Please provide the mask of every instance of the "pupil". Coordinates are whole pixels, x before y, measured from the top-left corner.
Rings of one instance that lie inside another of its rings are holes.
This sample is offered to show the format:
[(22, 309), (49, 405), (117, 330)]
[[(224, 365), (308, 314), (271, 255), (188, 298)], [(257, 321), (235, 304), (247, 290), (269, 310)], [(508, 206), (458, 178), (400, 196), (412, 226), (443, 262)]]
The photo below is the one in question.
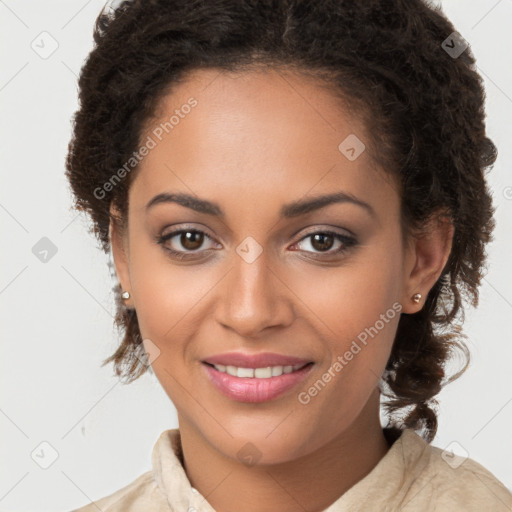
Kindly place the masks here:
[[(327, 250), (331, 248), (332, 246), (332, 236), (327, 234), (315, 234), (314, 237), (313, 245), (315, 249), (322, 250)], [(319, 240), (319, 239), (324, 241), (324, 243), (320, 243), (320, 247), (316, 246), (315, 242)], [(325, 238), (331, 239), (331, 243), (325, 243)]]
[(193, 231), (187, 232), (182, 234), (181, 240), (182, 246), (188, 249), (194, 250), (200, 247), (202, 243), (202, 234), (198, 232)]

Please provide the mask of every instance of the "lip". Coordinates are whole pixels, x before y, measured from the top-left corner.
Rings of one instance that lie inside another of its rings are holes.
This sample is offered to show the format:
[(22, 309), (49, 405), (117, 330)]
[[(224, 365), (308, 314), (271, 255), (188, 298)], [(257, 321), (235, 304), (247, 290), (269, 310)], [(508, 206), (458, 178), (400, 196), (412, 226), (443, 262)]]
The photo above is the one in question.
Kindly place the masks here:
[(303, 381), (309, 373), (313, 364), (308, 364), (304, 367), (291, 373), (265, 379), (257, 378), (245, 378), (232, 376), (226, 373), (220, 372), (213, 367), (203, 363), (203, 367), (214, 386), (224, 395), (231, 399), (241, 402), (257, 403), (270, 401), (282, 395)]
[(205, 359), (202, 361), (211, 364), (212, 364), (250, 368), (261, 368), (271, 366), (292, 366), (300, 364), (303, 365), (313, 361), (310, 360), (274, 353), (245, 354), (240, 352), (231, 352), (215, 355)]

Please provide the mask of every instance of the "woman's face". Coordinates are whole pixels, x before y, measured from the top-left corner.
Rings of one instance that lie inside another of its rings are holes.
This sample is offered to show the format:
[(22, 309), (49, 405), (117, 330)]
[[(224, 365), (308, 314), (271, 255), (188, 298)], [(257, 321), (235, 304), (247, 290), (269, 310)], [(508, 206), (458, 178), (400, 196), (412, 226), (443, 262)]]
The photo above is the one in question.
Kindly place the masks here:
[[(275, 72), (229, 75), (213, 69), (198, 71), (166, 98), (141, 141), (147, 147), (139, 152), (140, 168), (130, 189), (128, 235), (124, 254), (114, 245), (116, 267), (124, 289), (129, 289), (155, 375), (177, 408), (181, 429), (189, 429), (228, 457), (244, 456), (242, 448), (265, 463), (287, 461), (312, 452), (349, 429), (378, 416), (376, 388), (388, 360), (405, 296), (406, 256), (401, 242), (399, 197), (390, 179), (374, 168), (362, 145), (368, 139), (361, 123), (345, 114), (329, 92), (295, 75)], [(320, 207), (300, 208), (313, 199), (334, 194), (351, 200), (327, 201)], [(159, 195), (189, 195), (188, 207)], [(185, 230), (171, 237), (171, 232)]]

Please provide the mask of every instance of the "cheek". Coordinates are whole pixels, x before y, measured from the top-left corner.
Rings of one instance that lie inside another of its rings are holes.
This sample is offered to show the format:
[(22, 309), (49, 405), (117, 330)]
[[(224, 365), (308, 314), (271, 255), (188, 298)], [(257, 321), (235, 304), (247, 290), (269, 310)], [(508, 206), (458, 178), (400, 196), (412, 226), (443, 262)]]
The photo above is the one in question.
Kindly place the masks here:
[[(336, 349), (336, 340), (345, 340), (355, 337), (381, 319), (381, 315), (386, 315), (385, 320), (393, 320), (396, 316), (397, 301), (400, 297), (400, 256), (395, 248), (383, 245), (379, 251), (376, 245), (365, 249), (346, 261), (347, 263), (338, 267), (312, 269), (308, 272), (288, 276), (289, 282), (293, 282), (293, 291), (305, 305), (311, 320), (332, 344)], [(385, 323), (386, 328), (379, 322), (379, 330), (388, 331), (389, 322)], [(345, 344), (340, 342), (338, 348), (342, 349)], [(390, 310), (394, 303), (396, 308)]]
[[(308, 318), (316, 337), (323, 339), (327, 352), (321, 368), (321, 380), (337, 395), (343, 394), (343, 401), (349, 409), (365, 402), (371, 392), (377, 384), (389, 357), (395, 336), (402, 307), (398, 301), (400, 285), (400, 256), (395, 247), (383, 244), (380, 250), (367, 249), (342, 267), (328, 269), (330, 279), (325, 279), (316, 272), (306, 273), (294, 290), (307, 306)], [(329, 399), (321, 382), (317, 385), (318, 396), (317, 405)]]
[(175, 345), (179, 340), (188, 338), (192, 335), (191, 326), (196, 325), (200, 321), (195, 317), (200, 308), (199, 304), (211, 288), (204, 279), (195, 279), (191, 273), (177, 271), (171, 272), (169, 268), (163, 269), (154, 268), (147, 271), (138, 273), (136, 283), (133, 288), (137, 298), (137, 313), (141, 332), (144, 336), (157, 339), (162, 343)]
[(203, 287), (200, 280), (195, 280), (191, 274), (175, 268), (165, 256), (160, 246), (152, 247), (148, 244), (135, 244), (130, 253), (130, 280), (136, 302), (137, 315), (141, 333), (144, 338), (149, 338), (161, 345), (168, 340), (180, 340), (179, 334), (184, 322), (182, 321), (200, 299)]

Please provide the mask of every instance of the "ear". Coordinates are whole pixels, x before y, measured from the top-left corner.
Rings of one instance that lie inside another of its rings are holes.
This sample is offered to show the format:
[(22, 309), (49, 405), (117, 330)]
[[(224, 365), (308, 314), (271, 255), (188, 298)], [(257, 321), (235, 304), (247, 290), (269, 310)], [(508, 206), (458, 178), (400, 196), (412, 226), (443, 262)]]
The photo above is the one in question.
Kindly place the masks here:
[[(404, 313), (415, 313), (422, 309), (429, 292), (439, 278), (448, 260), (452, 247), (454, 232), (454, 227), (450, 217), (443, 212), (437, 212), (421, 232), (412, 238), (406, 250), (405, 267), (406, 271), (403, 290), (402, 304)], [(418, 303), (412, 302), (412, 296), (419, 292), (422, 297)]]
[[(112, 218), (112, 214), (119, 218), (119, 213), (111, 206), (111, 218), (109, 228), (109, 236), (111, 244), (112, 257), (119, 283), (123, 291), (132, 292), (131, 285), (128, 262), (129, 258), (127, 238), (123, 233), (120, 233)], [(124, 302), (128, 306), (133, 301), (132, 297)]]

